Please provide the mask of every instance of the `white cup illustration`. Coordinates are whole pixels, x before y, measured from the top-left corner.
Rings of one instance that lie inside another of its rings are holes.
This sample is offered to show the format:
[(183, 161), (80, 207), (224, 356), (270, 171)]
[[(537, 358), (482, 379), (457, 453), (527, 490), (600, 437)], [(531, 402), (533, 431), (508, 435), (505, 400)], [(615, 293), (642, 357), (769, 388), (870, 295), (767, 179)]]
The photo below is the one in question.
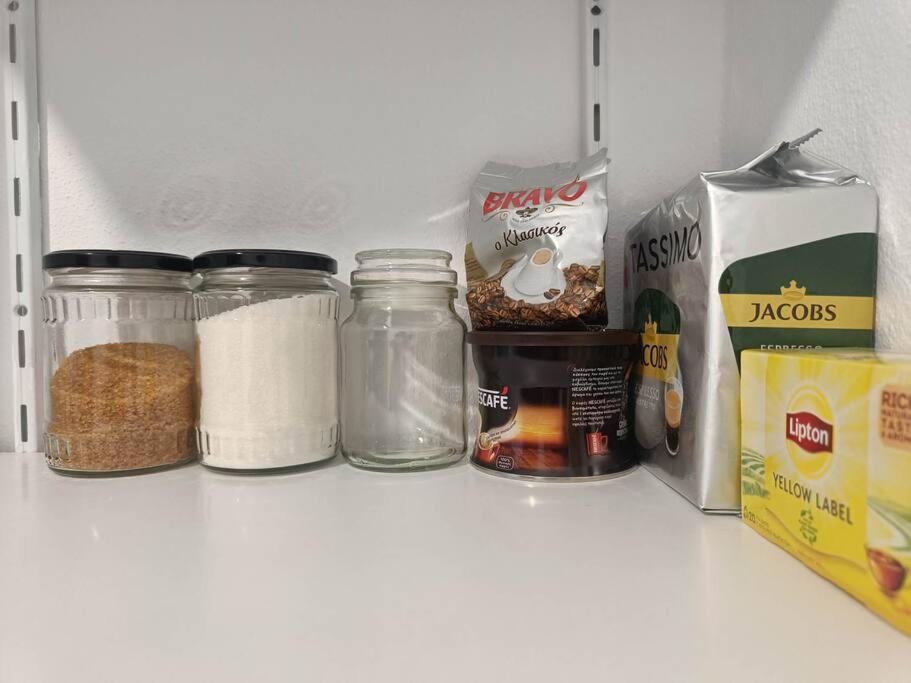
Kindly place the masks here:
[(528, 296), (539, 296), (552, 287), (556, 279), (556, 262), (560, 256), (558, 251), (547, 247), (543, 247), (536, 250), (528, 259), (516, 277), (514, 285), (517, 291)]

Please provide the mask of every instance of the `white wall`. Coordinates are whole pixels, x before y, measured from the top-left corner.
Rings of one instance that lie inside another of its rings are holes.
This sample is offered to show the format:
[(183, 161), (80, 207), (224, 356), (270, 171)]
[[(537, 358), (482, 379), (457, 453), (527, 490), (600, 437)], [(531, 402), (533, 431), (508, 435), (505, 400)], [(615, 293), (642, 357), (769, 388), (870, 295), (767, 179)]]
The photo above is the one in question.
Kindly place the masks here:
[(724, 92), (724, 63), (725, 0), (638, 0), (634, 2), (615, 0), (609, 3), (606, 17), (608, 44), (602, 87), (606, 95), (608, 150), (611, 158), (609, 192), (611, 216), (608, 238), (608, 290), (611, 320), (621, 322), (623, 243), (625, 232), (638, 218), (664, 196), (678, 189), (700, 170), (719, 169), (722, 159), (722, 131), (721, 108)]
[(726, 15), (726, 42), (724, 59), (727, 69), (724, 107), (724, 165), (738, 165), (774, 142), (794, 137), (819, 125), (825, 132), (811, 143), (811, 149), (860, 173), (874, 184), (880, 195), (880, 231), (877, 342), (882, 347), (911, 351), (911, 316), (906, 315), (907, 297), (911, 289), (911, 123), (911, 3), (906, 0), (879, 0), (875, 2), (804, 0), (765, 0), (758, 2), (731, 0)]
[(357, 249), (403, 246), (436, 247), (452, 251), (461, 271), (468, 186), (487, 158), (528, 163), (577, 158), (581, 150), (581, 14), (577, 2), (544, 0), (463, 0), (447, 3), (406, 0), (370, 2), (207, 0), (42, 0), (40, 10), (41, 90), (46, 111), (48, 218), (51, 249), (96, 247), (170, 250), (190, 254), (219, 247), (274, 247), (324, 251), (336, 256), (345, 282)]

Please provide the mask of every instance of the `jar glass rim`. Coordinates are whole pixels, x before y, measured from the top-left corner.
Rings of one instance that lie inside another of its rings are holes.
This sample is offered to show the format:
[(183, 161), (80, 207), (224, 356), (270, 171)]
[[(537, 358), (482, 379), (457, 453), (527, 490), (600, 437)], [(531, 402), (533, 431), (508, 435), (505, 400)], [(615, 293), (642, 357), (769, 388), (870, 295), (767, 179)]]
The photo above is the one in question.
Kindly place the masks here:
[(111, 266), (89, 266), (79, 265), (77, 266), (60, 266), (44, 269), (47, 274), (51, 276), (59, 274), (77, 274), (81, 273), (121, 275), (126, 274), (158, 274), (166, 276), (185, 277), (189, 277), (193, 275), (192, 271), (173, 270), (154, 268), (142, 268)]
[(199, 270), (194, 273), (196, 283), (195, 292), (202, 294), (209, 292), (227, 290), (238, 291), (247, 290), (307, 292), (314, 291), (336, 291), (330, 273), (326, 271), (294, 268), (287, 268), (252, 266), (226, 266)]
[(308, 277), (331, 278), (333, 273), (318, 269), (306, 269), (294, 267), (261, 266), (241, 265), (225, 266), (211, 267), (195, 270), (193, 275), (204, 277), (215, 275), (235, 275), (239, 276), (252, 275), (275, 275)]
[(360, 264), (367, 260), (390, 259), (425, 260), (443, 260), (447, 266), (451, 261), (452, 254), (444, 250), (435, 249), (413, 248), (385, 248), (360, 251), (355, 254), (355, 260)]
[(351, 272), (350, 280), (352, 287), (403, 285), (421, 285), (451, 287), (456, 288), (458, 277), (457, 272), (449, 267), (452, 257), (450, 253), (444, 250), (428, 249), (377, 249), (358, 252), (355, 256), (358, 267)]
[(60, 290), (111, 290), (126, 289), (173, 290), (190, 292), (192, 273), (188, 272), (147, 268), (87, 267), (89, 266), (64, 266), (45, 270), (50, 282), (45, 291)]

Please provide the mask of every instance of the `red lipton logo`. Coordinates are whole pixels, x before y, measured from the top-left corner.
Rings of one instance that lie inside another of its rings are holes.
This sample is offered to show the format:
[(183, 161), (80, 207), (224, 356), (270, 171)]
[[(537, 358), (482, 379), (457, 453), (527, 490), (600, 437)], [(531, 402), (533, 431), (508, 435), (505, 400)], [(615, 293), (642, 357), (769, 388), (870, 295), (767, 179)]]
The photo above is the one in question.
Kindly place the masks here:
[(802, 412), (786, 413), (786, 438), (796, 444), (807, 453), (833, 452), (834, 430), (833, 426), (810, 412), (800, 411)]
[[(586, 181), (577, 178), (565, 185), (557, 188), (551, 187), (543, 187), (505, 192), (490, 192), (483, 203), (483, 212), (485, 216), (495, 212), (512, 209), (523, 209), (530, 206), (550, 205), (555, 203), (555, 198), (567, 203), (574, 201), (583, 195), (587, 187)], [(526, 217), (532, 214), (528, 213), (522, 215)]]

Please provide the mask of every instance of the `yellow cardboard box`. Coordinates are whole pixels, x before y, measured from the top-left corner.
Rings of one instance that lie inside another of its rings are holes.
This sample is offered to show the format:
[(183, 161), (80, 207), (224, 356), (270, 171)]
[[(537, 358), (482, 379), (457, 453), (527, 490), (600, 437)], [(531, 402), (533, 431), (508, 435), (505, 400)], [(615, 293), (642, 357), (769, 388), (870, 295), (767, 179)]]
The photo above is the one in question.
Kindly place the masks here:
[(741, 380), (742, 452), (741, 463), (742, 514), (745, 522), (826, 578), (835, 583), (907, 634), (911, 634), (911, 513), (911, 357), (862, 349), (799, 351), (745, 351), (742, 355)]

